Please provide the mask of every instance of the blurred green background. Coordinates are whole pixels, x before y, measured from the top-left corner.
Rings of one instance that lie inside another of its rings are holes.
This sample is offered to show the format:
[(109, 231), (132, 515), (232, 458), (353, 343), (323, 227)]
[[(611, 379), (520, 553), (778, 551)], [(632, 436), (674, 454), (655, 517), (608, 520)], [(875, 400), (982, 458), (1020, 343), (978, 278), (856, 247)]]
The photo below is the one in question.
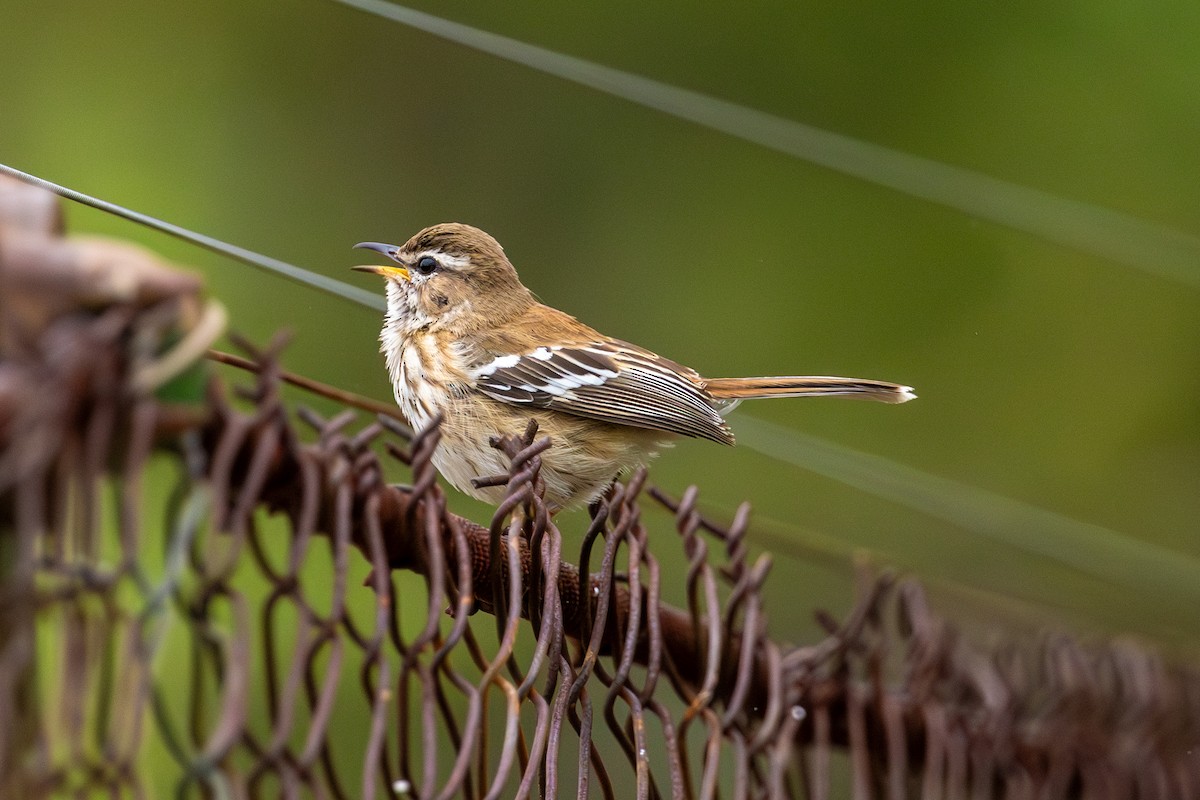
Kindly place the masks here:
[[(1141, 634), (1182, 653), (1195, 650), (1200, 617), (1200, 262), (1189, 282), (1138, 270), (775, 152), (331, 2), (5, 3), (0, 69), (0, 161), (226, 240), (376, 290), (376, 282), (348, 272), (358, 240), (402, 241), (424, 225), (457, 219), (494, 233), (537, 295), (607, 333), (637, 342), (712, 375), (837, 373), (913, 384), (921, 399), (902, 407), (831, 401), (777, 401), (743, 405), (731, 422), (747, 443), (770, 443), (774, 456), (688, 440), (658, 460), (651, 480), (672, 494), (698, 483), (706, 509), (723, 519), (744, 499), (754, 504), (753, 545), (777, 556), (768, 591), (770, 627), (784, 641), (811, 638), (813, 606), (844, 612), (850, 600), (850, 556), (857, 548), (927, 579), (940, 610), (972, 626), (983, 621)], [(824, 2), (657, 4), (413, 3), (446, 18), (851, 137), (1139, 218), (1195, 237), (1200, 229), (1200, 5), (1183, 1), (1146, 8), (1118, 0), (1078, 4), (938, 2), (915, 8)], [(299, 373), (386, 400), (391, 394), (377, 350), (378, 315), (95, 212), (70, 208), (71, 230), (129, 237), (203, 271), (239, 331), (261, 342), (282, 327), (295, 332), (285, 363)], [(761, 421), (876, 457), (863, 460), (786, 436)], [(452, 507), (479, 520), (489, 512), (457, 494)], [(656, 537), (674, 537), (667, 516), (651, 514)], [(676, 545), (663, 540), (657, 555), (677, 569)], [(568, 538), (583, 521), (563, 517)]]

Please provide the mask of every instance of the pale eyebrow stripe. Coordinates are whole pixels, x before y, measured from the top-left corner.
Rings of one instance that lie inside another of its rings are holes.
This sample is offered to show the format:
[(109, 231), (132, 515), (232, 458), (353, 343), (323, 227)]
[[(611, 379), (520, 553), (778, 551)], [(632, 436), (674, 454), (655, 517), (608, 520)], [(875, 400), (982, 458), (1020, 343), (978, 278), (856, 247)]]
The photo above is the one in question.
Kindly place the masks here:
[(470, 264), (470, 259), (463, 256), (457, 256), (449, 254), (437, 249), (426, 249), (417, 253), (413, 256), (414, 262), (426, 256), (434, 257), (438, 261), (441, 266), (447, 266), (451, 268), (461, 268)]
[(927, 158), (920, 157), (759, 111), (748, 107), (557, 52), (381, 0), (335, 0), (340, 3), (380, 16), (462, 45), (818, 165), (848, 175), (1138, 269), (1153, 275), (1200, 289), (1200, 237), (1115, 210), (1070, 199)]

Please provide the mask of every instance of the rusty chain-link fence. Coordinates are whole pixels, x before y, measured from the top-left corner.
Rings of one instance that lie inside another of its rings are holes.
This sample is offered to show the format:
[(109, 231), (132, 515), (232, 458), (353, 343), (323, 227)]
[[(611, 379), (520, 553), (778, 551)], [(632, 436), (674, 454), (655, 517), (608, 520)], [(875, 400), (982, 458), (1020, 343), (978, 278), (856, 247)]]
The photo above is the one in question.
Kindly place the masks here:
[[(1083, 647), (1065, 635), (984, 649), (968, 644), (929, 607), (918, 583), (863, 575), (856, 607), (842, 622), (821, 614), (827, 638), (795, 647), (768, 637), (761, 589), (771, 561), (746, 555), (747, 506), (726, 526), (701, 516), (694, 488), (675, 499), (647, 487), (640, 471), (591, 509), (588, 529), (560, 531), (540, 499), (539, 454), (550, 444), (534, 430), (495, 443), (510, 457), (506, 499), (483, 526), (449, 513), (430, 461), (438, 429), (413, 434), (392, 418), (294, 411), (281, 401), (280, 342), (260, 351), (243, 345), (258, 374), (230, 393), (203, 355), (223, 329), (223, 314), (195, 279), (130, 246), (61, 237), (58, 206), (39, 191), (4, 182), (0, 195), (0, 797), (513, 797), (1200, 798), (1200, 679), (1134, 644)], [(676, 529), (648, 531), (640, 512), (646, 502), (670, 508)], [(411, 486), (388, 485), (381, 459), (399, 459), (411, 469)], [(676, 547), (687, 557), (684, 572), (664, 570), (654, 556)], [(664, 586), (686, 600), (678, 608), (662, 602)]]

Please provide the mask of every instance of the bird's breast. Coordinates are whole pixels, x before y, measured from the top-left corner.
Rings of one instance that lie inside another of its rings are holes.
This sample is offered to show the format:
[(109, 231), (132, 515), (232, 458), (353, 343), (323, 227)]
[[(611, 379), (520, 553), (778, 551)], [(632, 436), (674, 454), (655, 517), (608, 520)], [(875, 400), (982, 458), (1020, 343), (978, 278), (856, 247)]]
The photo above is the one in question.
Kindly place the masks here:
[(459, 364), (456, 349), (444, 337), (429, 333), (417, 333), (409, 336), (395, 337), (390, 343), (385, 338), (384, 349), (397, 405), (416, 431), (427, 427), (438, 414), (448, 415), (450, 404), (466, 374)]

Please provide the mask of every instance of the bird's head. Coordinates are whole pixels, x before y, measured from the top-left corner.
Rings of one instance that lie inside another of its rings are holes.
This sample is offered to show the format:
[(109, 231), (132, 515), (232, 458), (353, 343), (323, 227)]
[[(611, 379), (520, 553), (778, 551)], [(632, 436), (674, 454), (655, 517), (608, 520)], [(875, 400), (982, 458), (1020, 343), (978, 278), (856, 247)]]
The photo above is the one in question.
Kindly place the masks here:
[(406, 330), (449, 329), (461, 334), (481, 325), (494, 325), (516, 316), (533, 303), (532, 295), (522, 284), (499, 243), (485, 231), (460, 223), (445, 223), (426, 228), (400, 246), (374, 242), (358, 243), (355, 247), (379, 252), (396, 264), (385, 266), (359, 266), (352, 269), (379, 274), (387, 280), (388, 320)]

